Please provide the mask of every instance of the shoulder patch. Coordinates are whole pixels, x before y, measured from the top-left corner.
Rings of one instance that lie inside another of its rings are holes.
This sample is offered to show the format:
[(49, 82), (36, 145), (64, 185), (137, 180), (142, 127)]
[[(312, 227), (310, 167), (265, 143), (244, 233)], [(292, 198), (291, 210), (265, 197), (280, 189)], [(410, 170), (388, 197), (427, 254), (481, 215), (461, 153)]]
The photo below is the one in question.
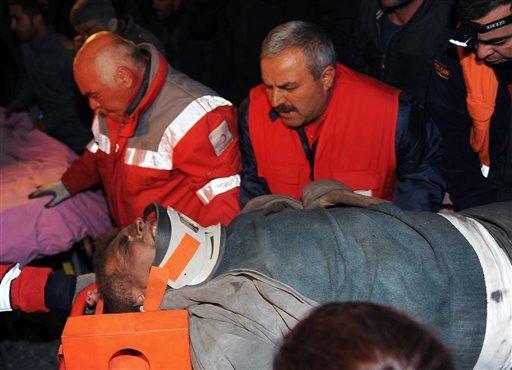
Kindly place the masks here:
[(220, 156), (233, 140), (233, 137), (229, 129), (227, 122), (223, 121), (220, 125), (209, 134), (209, 139), (212, 145), (217, 156)]
[(434, 59), (434, 68), (436, 72), (441, 78), (445, 79), (449, 79), (450, 77), (450, 71), (447, 66), (444, 65), (438, 61)]

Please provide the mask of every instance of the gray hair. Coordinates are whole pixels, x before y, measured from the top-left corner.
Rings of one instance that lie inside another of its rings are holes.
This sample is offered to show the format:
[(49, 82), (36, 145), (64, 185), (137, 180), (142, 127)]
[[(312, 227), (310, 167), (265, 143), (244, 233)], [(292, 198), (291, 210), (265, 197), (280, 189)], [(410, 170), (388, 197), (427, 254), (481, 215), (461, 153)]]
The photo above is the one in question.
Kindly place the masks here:
[(302, 21), (291, 21), (277, 26), (267, 35), (262, 44), (260, 55), (260, 59), (275, 57), (292, 48), (298, 48), (304, 53), (310, 70), (314, 78), (318, 79), (327, 66), (336, 66), (336, 55), (332, 41), (328, 37), (319, 27), (314, 24)]
[(124, 42), (120, 42), (115, 44), (110, 45), (99, 52), (98, 53), (95, 59), (96, 72), (97, 70), (99, 75), (98, 77), (103, 83), (113, 87), (115, 73), (120, 62), (121, 59), (125, 65), (141, 69), (145, 67), (146, 62), (142, 52), (133, 42), (123, 39)]

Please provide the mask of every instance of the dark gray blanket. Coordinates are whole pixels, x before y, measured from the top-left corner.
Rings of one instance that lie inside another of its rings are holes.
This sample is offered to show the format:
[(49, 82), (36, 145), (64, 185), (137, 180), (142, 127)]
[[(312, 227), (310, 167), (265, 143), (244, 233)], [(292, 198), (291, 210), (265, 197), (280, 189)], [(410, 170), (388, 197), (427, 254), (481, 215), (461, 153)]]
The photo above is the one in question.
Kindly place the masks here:
[(472, 368), (477, 361), (484, 338), (486, 321), (486, 293), (483, 272), (475, 252), (463, 236), (443, 217), (430, 213), (404, 212), (391, 205), (380, 205), (369, 209), (341, 208), (287, 211), (267, 216), (252, 214), (237, 217), (229, 227), (224, 252), (216, 276), (234, 269), (254, 270), (289, 286), (318, 303), (333, 301), (370, 301), (398, 308), (433, 329), (453, 352), (458, 368)]

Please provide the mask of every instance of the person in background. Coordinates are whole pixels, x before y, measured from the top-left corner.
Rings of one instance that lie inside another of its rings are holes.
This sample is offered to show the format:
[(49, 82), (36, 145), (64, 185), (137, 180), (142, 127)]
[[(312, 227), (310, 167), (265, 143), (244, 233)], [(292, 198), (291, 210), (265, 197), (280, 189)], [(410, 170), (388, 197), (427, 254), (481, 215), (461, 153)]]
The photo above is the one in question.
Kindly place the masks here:
[[(428, 96), (429, 109), (441, 133), (444, 153), (443, 169), (449, 195), (455, 208), (460, 209), (501, 201), (512, 200), (512, 0), (460, 0), (457, 4), (457, 10), (461, 19), (461, 26), (458, 32), (453, 32), (448, 35), (436, 54)], [(449, 37), (459, 46), (454, 45), (448, 42)]]
[(355, 23), (355, 28), (347, 51), (341, 57), (341, 61), (356, 70), (367, 74), (402, 90), (402, 97), (415, 100), (424, 104), (433, 61), (433, 56), (443, 36), (449, 28), (450, 12), (452, 5), (452, 0), (362, 0), (360, 4), (359, 15)]
[(136, 44), (143, 43), (149, 43), (155, 46), (159, 51), (165, 55), (165, 49), (157, 37), (134, 22), (130, 16), (120, 17), (116, 16), (115, 8), (109, 0), (77, 0), (71, 9), (69, 16), (70, 22), (73, 26), (78, 34), (74, 40), (76, 46), (80, 47), (87, 38), (93, 34), (100, 31), (107, 31), (116, 33), (122, 37), (132, 41)]
[(192, 1), (170, 0), (153, 0), (152, 5), (154, 14), (158, 21), (153, 26), (155, 33), (164, 45), (169, 63), (175, 68), (196, 80), (210, 87), (211, 78), (209, 67), (211, 63), (211, 42), (197, 37), (192, 32), (190, 27), (191, 19), (191, 9)]
[(26, 77), (21, 90), (15, 99), (6, 108), (5, 115), (9, 116), (14, 111), (29, 109), (35, 102), (41, 111), (38, 120), (45, 132), (65, 144), (77, 153), (81, 154), (91, 137), (90, 130), (90, 113), (74, 82), (72, 72), (72, 65), (75, 52), (71, 42), (53, 31), (47, 14), (47, 3), (43, 0), (13, 0), (8, 3), (11, 20), (11, 28), (21, 42), (22, 59)]

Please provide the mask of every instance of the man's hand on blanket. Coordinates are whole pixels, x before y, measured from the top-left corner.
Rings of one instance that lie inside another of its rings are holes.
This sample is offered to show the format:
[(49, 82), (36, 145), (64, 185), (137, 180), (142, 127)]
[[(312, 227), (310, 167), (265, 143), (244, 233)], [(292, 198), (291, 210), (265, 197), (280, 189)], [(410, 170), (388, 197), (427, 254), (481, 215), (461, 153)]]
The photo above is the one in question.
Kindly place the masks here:
[(336, 180), (329, 180), (325, 179), (314, 181), (305, 186), (302, 192), (302, 201), (304, 208), (325, 207), (340, 205), (360, 207), (365, 208), (375, 204), (385, 203), (389, 203), (388, 201), (374, 197), (361, 195), (356, 193), (348, 186)]
[(57, 181), (57, 182), (43, 186), (39, 186), (36, 191), (32, 192), (28, 197), (30, 199), (38, 198), (44, 196), (53, 196), (53, 199), (49, 202), (45, 204), (46, 209), (57, 205), (70, 197), (70, 194), (62, 182), (63, 181)]

